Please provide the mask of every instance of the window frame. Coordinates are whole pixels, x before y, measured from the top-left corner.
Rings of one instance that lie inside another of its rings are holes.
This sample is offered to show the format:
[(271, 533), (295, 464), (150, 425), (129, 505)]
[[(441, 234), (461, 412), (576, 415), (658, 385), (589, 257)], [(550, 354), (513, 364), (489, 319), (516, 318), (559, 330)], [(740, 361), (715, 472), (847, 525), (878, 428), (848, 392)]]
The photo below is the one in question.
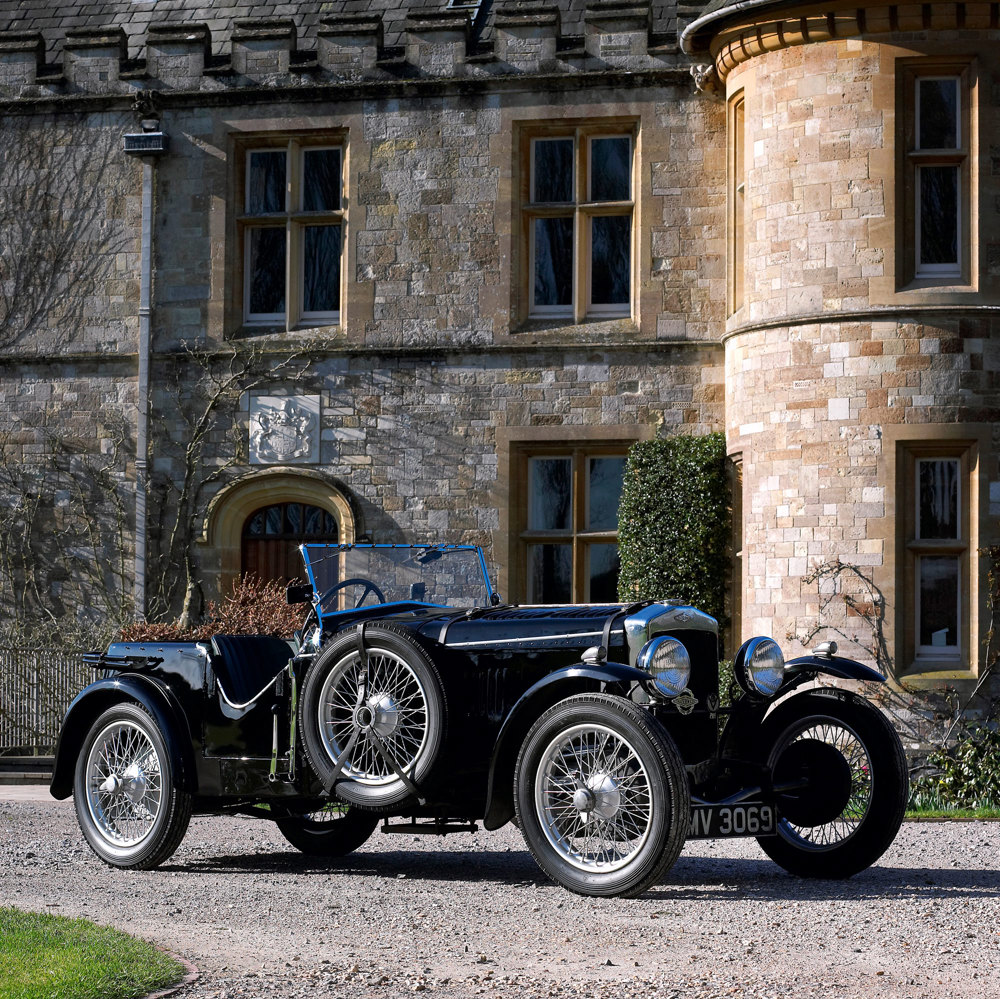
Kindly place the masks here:
[[(977, 446), (971, 441), (924, 440), (900, 442), (897, 463), (898, 489), (903, 504), (901, 557), (896, 567), (901, 599), (897, 620), (903, 623), (901, 673), (917, 673), (972, 669), (976, 658), (972, 645), (972, 622), (974, 603), (973, 553), (976, 549), (974, 500), (975, 485), (974, 474), (977, 463)], [(920, 559), (936, 556), (954, 556), (958, 557), (957, 642), (954, 646), (921, 645)], [(959, 527), (956, 538), (936, 539), (919, 537), (920, 505), (919, 472), (921, 461), (957, 460), (959, 464), (958, 495)]]
[[(522, 178), (520, 186), (519, 211), (521, 233), (522, 273), (522, 319), (548, 321), (562, 319), (574, 324), (590, 320), (632, 318), (636, 315), (638, 287), (637, 274), (637, 181), (638, 123), (634, 120), (613, 119), (601, 121), (525, 126), (521, 134)], [(535, 222), (543, 218), (573, 218), (573, 256), (570, 303), (561, 305), (535, 304), (535, 277), (536, 255)], [(628, 303), (593, 303), (593, 222), (596, 217), (627, 217), (629, 226)], [(534, 196), (536, 185), (536, 143), (561, 139), (573, 142), (572, 201), (536, 203)], [(627, 139), (629, 143), (629, 199), (594, 201), (592, 195), (593, 140), (613, 138)]]
[[(318, 134), (262, 135), (238, 139), (235, 150), (237, 186), (233, 200), (238, 207), (236, 218), (239, 268), (237, 301), (240, 309), (240, 326), (251, 329), (272, 329), (276, 327), (289, 331), (302, 328), (333, 327), (343, 324), (346, 277), (347, 215), (348, 201), (347, 136), (345, 131), (326, 131)], [(267, 228), (284, 230), (285, 238), (285, 264), (284, 273), (285, 311), (277, 313), (251, 313), (251, 232)], [(311, 226), (335, 227), (340, 229), (338, 290), (339, 308), (335, 310), (307, 310), (305, 306), (305, 250), (306, 230)], [(253, 153), (278, 152), (285, 153), (285, 204), (282, 212), (251, 213), (249, 203), (251, 161)], [(340, 154), (339, 207), (322, 210), (305, 210), (302, 201), (305, 184), (305, 152), (336, 149)]]
[(728, 302), (728, 316), (740, 311), (745, 302), (746, 252), (746, 135), (745, 92), (741, 89), (731, 99), (728, 106), (729, 132), (728, 168), (729, 172), (728, 197), (729, 234), (727, 250), (729, 267), (727, 284)]
[[(899, 166), (903, 211), (898, 213), (899, 239), (902, 245), (900, 286), (925, 287), (973, 284), (974, 186), (972, 145), (975, 123), (975, 63), (971, 58), (942, 60), (934, 59), (901, 60), (898, 78), (901, 129), (899, 140), (902, 151)], [(944, 166), (957, 170), (956, 262), (952, 263), (922, 263), (921, 258), (921, 233), (924, 221), (921, 203), (921, 184), (924, 169)], [(921, 81), (954, 79), (958, 100), (955, 148), (920, 148)]]
[[(516, 574), (511, 581), (519, 597), (528, 602), (535, 602), (531, 581), (529, 552), (532, 545), (542, 544), (565, 545), (571, 548), (570, 593), (568, 603), (590, 603), (590, 558), (592, 545), (618, 543), (617, 523), (614, 529), (588, 529), (591, 502), (590, 491), (589, 460), (596, 458), (625, 458), (633, 441), (603, 442), (582, 440), (567, 444), (540, 442), (536, 445), (519, 445), (515, 456), (516, 467), (512, 491), (512, 527), (518, 553), (516, 560)], [(571, 488), (570, 509), (570, 526), (565, 529), (542, 529), (529, 527), (532, 492), (531, 462), (538, 459), (569, 459)]]

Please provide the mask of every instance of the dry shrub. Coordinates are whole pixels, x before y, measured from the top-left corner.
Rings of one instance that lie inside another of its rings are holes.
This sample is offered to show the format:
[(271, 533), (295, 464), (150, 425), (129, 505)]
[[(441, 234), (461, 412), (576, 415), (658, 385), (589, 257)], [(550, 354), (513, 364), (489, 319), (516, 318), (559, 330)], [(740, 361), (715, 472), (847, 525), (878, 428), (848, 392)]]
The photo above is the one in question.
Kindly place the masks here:
[(219, 603), (209, 601), (206, 622), (186, 628), (174, 622), (135, 622), (123, 628), (119, 636), (121, 641), (204, 641), (217, 634), (240, 635), (268, 635), (288, 639), (302, 626), (309, 604), (290, 605), (286, 602), (284, 585), (274, 581), (264, 581), (255, 576), (247, 575), (234, 580), (230, 590)]

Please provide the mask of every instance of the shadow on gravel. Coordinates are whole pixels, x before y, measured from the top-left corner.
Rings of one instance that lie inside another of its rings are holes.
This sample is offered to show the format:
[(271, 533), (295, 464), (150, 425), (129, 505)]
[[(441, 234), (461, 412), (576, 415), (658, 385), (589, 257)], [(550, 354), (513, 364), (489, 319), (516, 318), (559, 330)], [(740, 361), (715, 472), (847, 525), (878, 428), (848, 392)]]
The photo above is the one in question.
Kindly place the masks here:
[(788, 874), (774, 864), (765, 860), (682, 858), (669, 873), (665, 882), (642, 897), (669, 900), (721, 900), (729, 890), (734, 897), (758, 899), (762, 901), (801, 900), (942, 898), (951, 897), (975, 899), (1000, 897), (1000, 870), (910, 868), (875, 866), (847, 880), (802, 879)]
[[(681, 858), (661, 884), (641, 897), (669, 901), (723, 901), (730, 892), (733, 898), (752, 898), (764, 901), (799, 900), (947, 898), (979, 899), (1000, 897), (1000, 871), (988, 870), (874, 867), (845, 881), (810, 880), (790, 876), (770, 861), (753, 859)], [(164, 865), (163, 870), (222, 875), (238, 873), (303, 875), (339, 873), (349, 877), (386, 879), (409, 878), (441, 882), (493, 883), (509, 886), (550, 885), (527, 851), (483, 851), (426, 850), (366, 852), (325, 860), (290, 852), (272, 852), (208, 857)]]
[(252, 855), (212, 856), (180, 863), (172, 862), (163, 866), (162, 870), (220, 874), (235, 873), (262, 873), (299, 875), (315, 873), (338, 873), (353, 877), (370, 877), (383, 879), (415, 878), (445, 882), (491, 882), (508, 885), (549, 883), (526, 851), (471, 851), (464, 854), (449, 850), (423, 850), (417, 851), (368, 851), (328, 860), (289, 852), (264, 852)]

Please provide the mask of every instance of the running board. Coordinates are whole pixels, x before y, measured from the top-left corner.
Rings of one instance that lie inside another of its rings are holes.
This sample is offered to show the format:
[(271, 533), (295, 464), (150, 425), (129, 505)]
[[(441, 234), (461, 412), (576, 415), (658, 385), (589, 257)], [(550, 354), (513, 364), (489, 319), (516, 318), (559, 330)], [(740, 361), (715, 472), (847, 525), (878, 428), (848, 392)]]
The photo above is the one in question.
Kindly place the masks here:
[(436, 835), (445, 836), (451, 833), (474, 833), (478, 831), (478, 825), (474, 822), (463, 824), (450, 822), (449, 820), (432, 820), (424, 822), (415, 822), (390, 824), (386, 818), (381, 827), (382, 833), (406, 833), (422, 835)]

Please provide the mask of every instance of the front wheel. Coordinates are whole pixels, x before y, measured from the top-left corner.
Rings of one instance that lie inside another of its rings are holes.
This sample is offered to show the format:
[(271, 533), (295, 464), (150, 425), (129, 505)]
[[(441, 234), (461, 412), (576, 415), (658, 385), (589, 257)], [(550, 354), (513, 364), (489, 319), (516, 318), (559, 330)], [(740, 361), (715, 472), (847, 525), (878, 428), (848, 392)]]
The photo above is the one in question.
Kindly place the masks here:
[(373, 833), (379, 820), (376, 815), (336, 801), (314, 812), (288, 815), (275, 819), (278, 829), (289, 843), (303, 853), (313, 856), (338, 857), (347, 855), (365, 843)]
[(173, 855), (187, 829), (192, 807), (191, 795), (176, 786), (175, 766), (158, 725), (144, 709), (134, 703), (122, 703), (110, 708), (98, 717), (85, 738), (76, 766), (74, 786), (74, 803), (81, 830), (94, 852), (106, 863), (119, 868), (152, 869)]
[(778, 835), (757, 840), (766, 854), (788, 872), (808, 878), (847, 878), (877, 861), (893, 841), (902, 822), (908, 796), (908, 777), (904, 752), (898, 736), (885, 716), (874, 706), (858, 698), (843, 700), (828, 696), (805, 694), (786, 703), (765, 720), (761, 737), (776, 790), (779, 813)]
[(528, 733), (516, 765), (514, 795), (518, 825), (538, 865), (554, 880), (575, 893), (593, 896), (636, 896), (653, 884), (674, 864), (683, 846), (689, 825), (690, 799), (685, 767), (671, 738), (651, 714), (623, 698), (602, 694), (585, 694), (566, 698), (542, 715)]

